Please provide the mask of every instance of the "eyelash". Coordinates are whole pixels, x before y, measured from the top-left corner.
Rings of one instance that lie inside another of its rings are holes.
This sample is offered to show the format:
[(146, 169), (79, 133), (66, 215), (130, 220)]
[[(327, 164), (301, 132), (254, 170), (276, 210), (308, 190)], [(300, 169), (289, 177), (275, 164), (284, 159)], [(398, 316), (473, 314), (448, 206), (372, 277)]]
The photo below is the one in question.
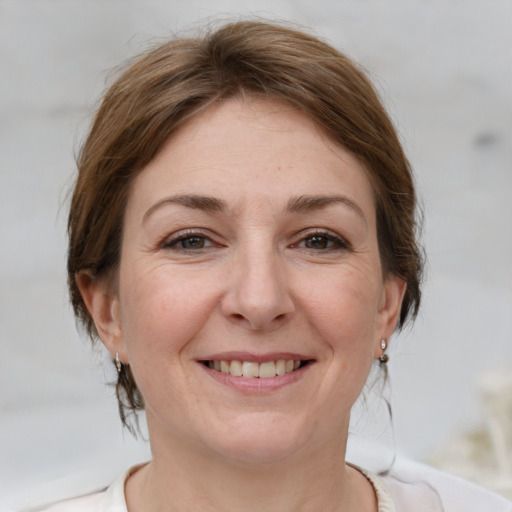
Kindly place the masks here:
[(181, 232), (165, 239), (160, 245), (160, 248), (165, 249), (172, 249), (177, 250), (183, 252), (195, 252), (202, 249), (208, 249), (209, 247), (190, 248), (182, 247), (177, 247), (179, 244), (192, 239), (199, 239), (205, 242), (210, 242), (213, 246), (214, 243), (211, 238), (205, 235), (204, 233), (190, 230), (190, 231)]
[(344, 239), (327, 231), (312, 231), (303, 235), (299, 241), (292, 246), (298, 246), (302, 243), (312, 239), (316, 237), (323, 239), (332, 244), (331, 247), (320, 248), (322, 249), (304, 247), (304, 249), (309, 251), (316, 252), (329, 252), (333, 251), (346, 250), (351, 251), (352, 249), (349, 243)]
[[(291, 247), (299, 247), (312, 252), (331, 252), (347, 250), (351, 252), (352, 248), (346, 240), (325, 230), (313, 231), (302, 234), (299, 241), (291, 245)], [(189, 231), (181, 232), (165, 239), (160, 245), (160, 248), (165, 249), (177, 250), (181, 252), (186, 252), (190, 253), (195, 252), (209, 248), (215, 244), (210, 238), (201, 232), (191, 230)], [(301, 246), (300, 244), (304, 243), (314, 238), (323, 239), (327, 245), (331, 244), (330, 246), (319, 248)], [(179, 247), (179, 245), (192, 239), (198, 239), (203, 243), (211, 243), (206, 247), (202, 246), (198, 247)]]

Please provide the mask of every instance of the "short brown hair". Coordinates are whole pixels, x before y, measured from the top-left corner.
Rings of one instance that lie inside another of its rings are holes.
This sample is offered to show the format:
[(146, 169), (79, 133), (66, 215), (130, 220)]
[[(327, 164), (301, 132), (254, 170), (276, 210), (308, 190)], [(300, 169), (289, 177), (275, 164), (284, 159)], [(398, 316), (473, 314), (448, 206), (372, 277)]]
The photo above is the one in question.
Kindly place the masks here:
[[(76, 316), (93, 339), (97, 337), (96, 329), (82, 298), (75, 279), (78, 272), (86, 269), (99, 279), (113, 278), (119, 265), (124, 213), (130, 185), (137, 174), (152, 160), (163, 145), (187, 120), (213, 103), (243, 94), (283, 101), (308, 115), (336, 142), (358, 157), (367, 171), (375, 193), (379, 249), (384, 272), (398, 275), (407, 285), (399, 320), (400, 327), (417, 314), (420, 301), (420, 285), (423, 265), (422, 256), (417, 240), (417, 214), (416, 197), (411, 170), (394, 128), (369, 79), (349, 58), (322, 41), (301, 31), (280, 25), (249, 21), (243, 21), (224, 25), (199, 37), (176, 38), (152, 48), (132, 62), (107, 91), (94, 119), (90, 132), (78, 156), (78, 175), (72, 197), (68, 222), (69, 247), (68, 258), (68, 282), (71, 300)], [(143, 401), (128, 366), (123, 366), (117, 385), (121, 416), (126, 425), (125, 412), (143, 408)]]

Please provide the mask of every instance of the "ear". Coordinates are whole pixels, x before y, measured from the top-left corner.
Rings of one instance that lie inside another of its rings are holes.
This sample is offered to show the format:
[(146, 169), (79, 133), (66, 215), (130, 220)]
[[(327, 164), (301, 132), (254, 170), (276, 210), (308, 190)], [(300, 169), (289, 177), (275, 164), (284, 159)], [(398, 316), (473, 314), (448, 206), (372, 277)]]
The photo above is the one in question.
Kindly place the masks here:
[(126, 362), (126, 356), (124, 348), (124, 341), (120, 317), (119, 301), (117, 295), (111, 291), (110, 286), (103, 280), (99, 280), (94, 277), (91, 272), (84, 270), (78, 273), (75, 277), (77, 284), (83, 299), (96, 327), (97, 332), (102, 342), (113, 357), (118, 353), (121, 360)]
[(381, 299), (380, 308), (378, 312), (377, 325), (376, 332), (377, 332), (374, 356), (376, 358), (382, 354), (382, 350), (380, 345), (382, 338), (389, 339), (395, 330), (397, 325), (401, 309), (403, 299), (406, 289), (406, 282), (402, 279), (395, 275), (389, 275), (385, 280)]

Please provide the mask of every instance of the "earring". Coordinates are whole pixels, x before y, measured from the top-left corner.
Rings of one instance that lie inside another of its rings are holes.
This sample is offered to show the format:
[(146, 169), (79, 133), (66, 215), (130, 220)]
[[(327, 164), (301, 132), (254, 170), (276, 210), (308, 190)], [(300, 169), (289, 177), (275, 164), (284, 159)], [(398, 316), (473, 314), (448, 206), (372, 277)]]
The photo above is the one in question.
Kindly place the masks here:
[(384, 336), (381, 340), (381, 345), (380, 345), (383, 352), (379, 358), (379, 360), (381, 364), (385, 364), (389, 361), (389, 357), (385, 352), (385, 351), (387, 347), (387, 340)]
[(122, 369), (122, 364), (120, 361), (118, 352), (117, 351), (115, 358), (115, 364), (118, 374), (120, 374)]

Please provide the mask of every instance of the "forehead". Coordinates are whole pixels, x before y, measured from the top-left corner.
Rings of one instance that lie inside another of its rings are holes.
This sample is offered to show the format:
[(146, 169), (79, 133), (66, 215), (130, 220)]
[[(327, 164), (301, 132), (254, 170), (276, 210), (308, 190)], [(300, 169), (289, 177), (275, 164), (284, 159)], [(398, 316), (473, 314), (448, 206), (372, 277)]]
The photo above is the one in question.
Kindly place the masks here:
[(310, 117), (284, 103), (250, 98), (234, 98), (210, 107), (194, 117), (168, 140), (156, 156), (139, 174), (133, 182), (129, 206), (144, 207), (167, 194), (196, 194), (220, 197), (243, 206), (249, 200), (268, 204), (269, 199), (287, 201), (290, 196), (343, 193), (358, 199), (363, 209), (373, 209), (373, 192), (364, 167), (355, 156), (328, 138)]

